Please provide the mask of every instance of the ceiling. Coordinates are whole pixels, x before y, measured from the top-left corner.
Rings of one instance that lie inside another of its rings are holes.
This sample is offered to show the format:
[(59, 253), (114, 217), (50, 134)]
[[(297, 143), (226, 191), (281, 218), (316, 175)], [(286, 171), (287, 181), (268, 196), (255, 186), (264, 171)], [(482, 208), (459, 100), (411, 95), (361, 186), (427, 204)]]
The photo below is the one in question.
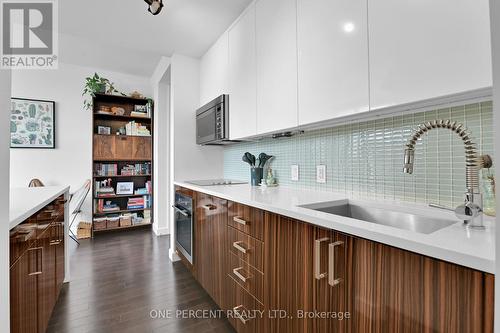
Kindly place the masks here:
[[(127, 57), (127, 51), (144, 55), (143, 60), (149, 62), (156, 61), (161, 55), (170, 56), (177, 53), (198, 58), (202, 56), (215, 41), (241, 13), (252, 0), (163, 0), (165, 6), (159, 15), (154, 16), (147, 12), (147, 4), (142, 0), (65, 0), (59, 2), (59, 30), (61, 34), (84, 40), (87, 53), (97, 53), (101, 46), (114, 47), (121, 49), (120, 57)], [(143, 67), (142, 71), (147, 71), (156, 64), (147, 64)], [(61, 43), (60, 53), (64, 53), (65, 44)], [(88, 50), (90, 44), (95, 45), (95, 49)], [(70, 51), (67, 46), (67, 54), (75, 53)]]

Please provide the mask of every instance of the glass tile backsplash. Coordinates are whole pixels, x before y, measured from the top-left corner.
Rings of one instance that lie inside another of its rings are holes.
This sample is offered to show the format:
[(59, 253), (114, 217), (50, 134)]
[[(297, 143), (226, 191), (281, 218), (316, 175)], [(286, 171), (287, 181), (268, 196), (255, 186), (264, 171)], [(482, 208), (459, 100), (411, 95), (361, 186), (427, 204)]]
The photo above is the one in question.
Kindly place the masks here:
[[(335, 127), (307, 132), (290, 138), (274, 139), (268, 138), (255, 142), (238, 143), (224, 148), (224, 177), (233, 179), (250, 180), (249, 166), (241, 160), (242, 156), (247, 150), (256, 156), (262, 152), (275, 156), (270, 165), (280, 185), (298, 188), (343, 192), (352, 197), (365, 198), (376, 198), (426, 203), (433, 202), (446, 205), (455, 205), (462, 202), (465, 189), (465, 156), (463, 142), (451, 131), (442, 129), (430, 130), (416, 146), (414, 174), (410, 175), (403, 173), (403, 155), (405, 143), (415, 127), (422, 122), (437, 119), (450, 119), (464, 124), (471, 131), (481, 153), (493, 156), (493, 114), (491, 101), (390, 117), (368, 121), (352, 123)], [(316, 165), (326, 165), (327, 175), (326, 183), (316, 183)], [(291, 181), (291, 165), (299, 165), (299, 181)]]

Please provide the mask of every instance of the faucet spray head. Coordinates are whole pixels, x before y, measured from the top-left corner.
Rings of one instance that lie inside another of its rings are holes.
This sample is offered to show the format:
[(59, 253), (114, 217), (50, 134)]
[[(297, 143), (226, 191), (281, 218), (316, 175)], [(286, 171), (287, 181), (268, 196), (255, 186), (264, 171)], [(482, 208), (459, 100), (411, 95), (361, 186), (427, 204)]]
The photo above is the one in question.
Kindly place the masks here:
[(408, 174), (412, 174), (413, 173), (414, 155), (414, 150), (409, 148), (407, 148), (406, 150), (405, 148), (404, 161), (404, 167), (403, 172)]

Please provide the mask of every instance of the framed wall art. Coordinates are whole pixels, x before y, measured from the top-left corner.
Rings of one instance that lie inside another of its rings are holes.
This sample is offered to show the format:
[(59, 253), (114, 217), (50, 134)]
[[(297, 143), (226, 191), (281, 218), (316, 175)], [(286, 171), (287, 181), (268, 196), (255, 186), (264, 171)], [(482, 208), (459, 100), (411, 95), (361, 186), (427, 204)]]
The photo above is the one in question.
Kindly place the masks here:
[(19, 98), (11, 98), (11, 105), (10, 129), (11, 141), (11, 148), (34, 148), (55, 149), (55, 101), (38, 100)]
[(117, 182), (116, 194), (119, 195), (133, 195), (134, 193), (134, 182)]

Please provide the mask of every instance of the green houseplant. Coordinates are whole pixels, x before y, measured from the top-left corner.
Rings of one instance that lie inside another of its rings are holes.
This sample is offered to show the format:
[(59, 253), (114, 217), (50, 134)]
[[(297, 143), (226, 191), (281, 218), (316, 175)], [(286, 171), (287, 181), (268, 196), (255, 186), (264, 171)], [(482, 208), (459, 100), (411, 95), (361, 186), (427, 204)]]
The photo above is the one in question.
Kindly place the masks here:
[(120, 92), (115, 88), (113, 83), (106, 78), (101, 76), (96, 73), (93, 74), (95, 75), (85, 78), (85, 84), (82, 96), (86, 96), (84, 103), (84, 108), (88, 110), (92, 110), (92, 99), (97, 93), (101, 93), (112, 94), (117, 93), (126, 96), (126, 95)]

